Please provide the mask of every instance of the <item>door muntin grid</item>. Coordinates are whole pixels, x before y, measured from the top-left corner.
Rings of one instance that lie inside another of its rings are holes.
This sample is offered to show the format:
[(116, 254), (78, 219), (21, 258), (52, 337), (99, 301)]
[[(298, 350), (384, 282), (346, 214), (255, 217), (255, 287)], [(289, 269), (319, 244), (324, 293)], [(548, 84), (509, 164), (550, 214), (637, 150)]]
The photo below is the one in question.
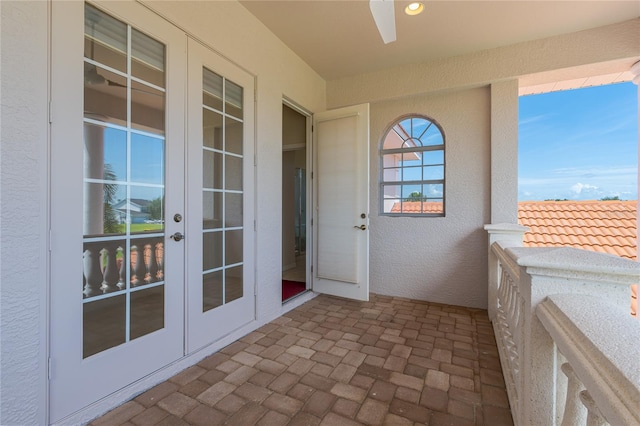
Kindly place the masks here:
[(203, 238), (202, 254), (203, 260), (202, 297), (202, 308), (205, 312), (224, 305), (243, 297), (243, 234), (244, 230), (243, 209), (244, 188), (243, 183), (243, 171), (244, 163), (243, 140), (244, 125), (243, 116), (243, 88), (203, 66), (203, 93), (202, 112), (203, 116), (202, 141), (203, 174), (202, 181), (203, 219), (202, 228)]
[(164, 266), (165, 127), (165, 45), (90, 5), (85, 4), (84, 111), (83, 210), (83, 359), (163, 328), (165, 319)]

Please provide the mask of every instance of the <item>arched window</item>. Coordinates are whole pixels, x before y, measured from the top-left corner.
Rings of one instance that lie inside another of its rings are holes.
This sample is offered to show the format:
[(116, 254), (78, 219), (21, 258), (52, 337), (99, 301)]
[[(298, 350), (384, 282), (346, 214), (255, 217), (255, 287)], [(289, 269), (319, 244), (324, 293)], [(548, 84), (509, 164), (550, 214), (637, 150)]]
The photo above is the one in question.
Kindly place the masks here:
[(444, 216), (445, 184), (445, 144), (443, 131), (437, 123), (423, 116), (413, 115), (401, 118), (392, 125), (384, 136), (380, 153), (380, 211), (381, 215), (400, 216)]

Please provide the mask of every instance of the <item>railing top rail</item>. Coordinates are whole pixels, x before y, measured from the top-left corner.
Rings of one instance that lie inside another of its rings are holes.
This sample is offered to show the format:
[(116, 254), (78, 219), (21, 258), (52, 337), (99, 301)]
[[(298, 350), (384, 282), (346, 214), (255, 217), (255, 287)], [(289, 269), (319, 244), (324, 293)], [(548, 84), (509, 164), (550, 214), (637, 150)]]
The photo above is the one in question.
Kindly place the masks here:
[(559, 276), (573, 278), (580, 278), (606, 282), (618, 282), (626, 284), (640, 283), (640, 263), (635, 261), (608, 254), (567, 247), (509, 247), (504, 249), (511, 257), (515, 259), (518, 265), (526, 268), (529, 274)]
[(610, 424), (640, 425), (640, 346), (640, 322), (630, 316), (628, 312), (604, 302), (599, 297), (572, 294), (551, 295), (536, 308), (536, 314), (553, 339), (559, 350), (566, 358), (595, 401), (598, 407)]

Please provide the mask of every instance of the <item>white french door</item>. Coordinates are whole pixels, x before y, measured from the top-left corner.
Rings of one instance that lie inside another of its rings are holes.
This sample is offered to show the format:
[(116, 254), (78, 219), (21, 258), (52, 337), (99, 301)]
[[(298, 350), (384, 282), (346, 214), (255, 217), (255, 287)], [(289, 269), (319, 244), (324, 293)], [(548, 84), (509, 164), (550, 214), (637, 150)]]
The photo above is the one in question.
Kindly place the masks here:
[(58, 421), (160, 369), (196, 349), (213, 342), (254, 318), (253, 241), (253, 79), (188, 38), (183, 32), (136, 2), (54, 2), (52, 8), (51, 204), (50, 422)]
[(253, 243), (254, 203), (253, 193), (254, 179), (253, 153), (254, 87), (253, 77), (191, 38), (188, 44), (188, 141), (187, 152), (189, 221), (187, 225), (187, 245), (188, 318), (187, 351), (191, 352), (211, 342), (213, 337), (220, 337), (255, 319)]
[(368, 300), (369, 296), (369, 110), (368, 103), (314, 114), (314, 154), (315, 162), (314, 197), (313, 204), (316, 224), (314, 228), (314, 252), (313, 291), (359, 300)]

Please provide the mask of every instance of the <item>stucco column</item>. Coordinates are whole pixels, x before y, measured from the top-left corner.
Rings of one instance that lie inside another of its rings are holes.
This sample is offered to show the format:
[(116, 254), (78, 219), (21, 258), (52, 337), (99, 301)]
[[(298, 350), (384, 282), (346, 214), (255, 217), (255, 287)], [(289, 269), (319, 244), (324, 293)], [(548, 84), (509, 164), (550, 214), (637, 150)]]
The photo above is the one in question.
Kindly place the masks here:
[(518, 93), (519, 89), (518, 80), (514, 79), (491, 84), (491, 223), (510, 223), (517, 224), (518, 216), (518, 106)]
[[(637, 92), (638, 96), (638, 106), (639, 104), (638, 113), (638, 121), (640, 124), (640, 60), (631, 66), (631, 72), (633, 76), (632, 81), (639, 87)], [(637, 223), (640, 223), (640, 202), (639, 200), (637, 211)], [(638, 185), (640, 188), (640, 174), (638, 174)], [(638, 144), (640, 148), (640, 131), (638, 137)], [(640, 149), (639, 151), (639, 165), (640, 163)]]

